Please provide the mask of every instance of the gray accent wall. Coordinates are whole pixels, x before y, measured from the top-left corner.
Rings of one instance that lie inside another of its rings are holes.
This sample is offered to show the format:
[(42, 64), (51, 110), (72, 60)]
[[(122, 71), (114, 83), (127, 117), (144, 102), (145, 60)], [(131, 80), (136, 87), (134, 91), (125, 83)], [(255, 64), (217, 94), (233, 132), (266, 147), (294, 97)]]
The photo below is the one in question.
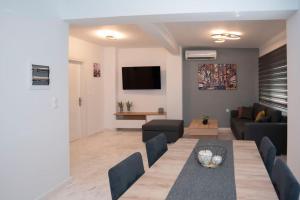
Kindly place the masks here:
[[(183, 116), (186, 126), (195, 118), (200, 118), (204, 115), (209, 115), (210, 117), (218, 119), (219, 123), (219, 127), (226, 128), (230, 127), (230, 113), (225, 111), (228, 109), (236, 109), (240, 106), (249, 106), (258, 101), (258, 67), (259, 49), (253, 48), (217, 48), (217, 60), (208, 60), (204, 61), (198, 60), (185, 60), (184, 55), (183, 57)], [(199, 90), (197, 82), (197, 69), (200, 64), (209, 64), (207, 63), (218, 64), (237, 64), (237, 75), (238, 81), (237, 90), (228, 91), (224, 90)], [(188, 49), (196, 49), (194, 48), (185, 48), (182, 55)]]

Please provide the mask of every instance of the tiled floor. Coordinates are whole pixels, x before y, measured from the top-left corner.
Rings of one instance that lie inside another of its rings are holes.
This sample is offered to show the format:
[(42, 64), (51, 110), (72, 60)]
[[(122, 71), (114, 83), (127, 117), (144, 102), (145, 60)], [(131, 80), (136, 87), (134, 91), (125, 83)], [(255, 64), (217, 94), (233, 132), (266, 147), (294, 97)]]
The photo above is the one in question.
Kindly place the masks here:
[[(147, 158), (144, 144), (141, 137), (141, 132), (137, 131), (105, 131), (107, 132), (100, 133), (72, 142), (70, 146), (71, 171), (72, 181), (66, 185), (59, 191), (49, 197), (52, 200), (78, 200), (111, 199), (109, 187), (109, 183), (107, 173), (111, 167), (131, 154), (138, 151), (142, 153), (146, 172), (148, 168), (147, 163)], [(233, 137), (230, 130), (226, 130), (220, 129), (219, 139), (232, 139)]]

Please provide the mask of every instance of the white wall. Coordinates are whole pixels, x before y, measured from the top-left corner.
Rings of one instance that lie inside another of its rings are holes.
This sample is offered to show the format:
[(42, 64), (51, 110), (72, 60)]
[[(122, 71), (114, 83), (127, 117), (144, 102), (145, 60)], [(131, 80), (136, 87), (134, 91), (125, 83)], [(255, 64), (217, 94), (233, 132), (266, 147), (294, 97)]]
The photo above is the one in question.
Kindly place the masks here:
[[(166, 56), (167, 52), (162, 48), (126, 48), (122, 49), (118, 49), (117, 55), (118, 67), (118, 76), (117, 80), (118, 84), (118, 93), (117, 100), (125, 102), (129, 100), (133, 102), (133, 107), (132, 111), (145, 112), (153, 112), (157, 111), (159, 107), (163, 107), (166, 111), (166, 100), (167, 102), (166, 93)], [(127, 66), (161, 66), (161, 90), (123, 90), (122, 85), (122, 68)]]
[[(22, 2), (13, 0), (0, 3), (0, 24), (1, 28), (0, 35), (0, 91), (1, 95), (0, 102), (0, 167), (0, 199), (11, 200), (32, 200), (44, 194), (65, 180), (69, 178), (68, 117), (68, 72), (67, 68), (68, 26), (62, 21), (55, 18), (54, 1), (45, 2), (30, 0)], [(50, 65), (51, 81), (50, 90), (30, 90), (30, 64)], [(53, 97), (57, 98), (58, 107), (53, 109), (52, 102)]]
[(282, 32), (272, 37), (262, 45), (260, 46), (259, 51), (259, 56), (262, 56), (282, 46), (286, 44), (287, 42), (286, 30), (283, 30)]
[(181, 52), (178, 57), (167, 52), (166, 63), (166, 88), (167, 114), (167, 118), (172, 119), (183, 119), (183, 110), (182, 83), (182, 61)]
[(299, 89), (300, 81), (299, 77), (300, 73), (300, 59), (299, 61), (300, 43), (299, 39), (300, 31), (300, 11), (299, 11), (287, 21), (287, 52), (288, 74), (288, 143), (287, 158), (288, 164), (297, 177), (300, 182), (300, 161), (299, 157), (300, 147), (300, 128), (299, 124), (300, 102), (300, 91)]
[[(84, 126), (85, 134), (90, 135), (102, 131), (104, 127), (104, 117), (103, 113), (104, 107), (104, 90), (103, 67), (103, 48), (99, 46), (73, 37), (69, 37), (69, 59), (70, 59), (82, 62), (83, 72), (81, 75), (83, 82), (82, 86), (83, 98), (83, 110)], [(101, 66), (101, 71), (102, 73), (100, 78), (93, 77), (93, 63), (99, 63)]]
[(116, 112), (117, 96), (117, 49), (113, 47), (106, 47), (105, 49), (104, 47), (103, 58), (103, 76), (105, 85), (104, 90), (104, 106), (105, 104), (104, 111), (104, 128), (107, 129), (114, 129), (114, 124), (115, 118), (114, 113)]
[[(182, 68), (181, 57), (180, 55), (176, 56), (172, 55), (163, 48), (122, 48), (118, 49), (113, 47), (105, 47), (103, 54), (103, 62), (104, 94), (104, 129), (114, 129), (115, 118), (114, 113), (118, 110), (117, 103), (119, 101), (133, 101), (133, 111), (142, 112), (148, 111), (153, 112), (157, 111), (159, 107), (163, 107), (167, 113), (167, 117), (173, 119), (182, 119)], [(121, 68), (124, 66), (161, 66), (162, 90), (122, 90), (122, 75)]]

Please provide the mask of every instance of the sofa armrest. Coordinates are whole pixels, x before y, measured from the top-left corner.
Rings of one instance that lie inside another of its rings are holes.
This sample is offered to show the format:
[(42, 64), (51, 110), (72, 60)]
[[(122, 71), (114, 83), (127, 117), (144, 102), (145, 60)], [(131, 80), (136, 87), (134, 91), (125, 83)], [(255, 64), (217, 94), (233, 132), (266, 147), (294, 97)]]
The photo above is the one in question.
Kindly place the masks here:
[(269, 137), (269, 138), (277, 149), (277, 155), (286, 154), (287, 150), (287, 124), (285, 123), (258, 123), (253, 122), (249, 123), (246, 123), (245, 126), (246, 126), (244, 134), (244, 139), (247, 140), (254, 140), (256, 143), (258, 147), (259, 147), (261, 139), (265, 136)]
[(231, 110), (230, 113), (230, 118), (234, 118), (238, 117), (238, 110)]

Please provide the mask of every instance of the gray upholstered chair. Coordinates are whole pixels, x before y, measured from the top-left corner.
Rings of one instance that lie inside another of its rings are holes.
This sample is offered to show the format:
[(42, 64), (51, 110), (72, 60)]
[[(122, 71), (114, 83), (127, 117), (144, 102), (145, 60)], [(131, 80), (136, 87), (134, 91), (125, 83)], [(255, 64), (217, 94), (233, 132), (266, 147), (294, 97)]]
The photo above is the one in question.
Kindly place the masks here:
[(263, 137), (260, 143), (260, 147), (259, 149), (262, 159), (269, 174), (270, 176), (271, 174), (272, 168), (274, 164), (274, 162), (276, 155), (276, 148), (268, 137)]
[(110, 169), (108, 172), (109, 179), (112, 198), (112, 200), (116, 200), (117, 199), (137, 180), (145, 173), (144, 169), (142, 157), (140, 153), (136, 152)]
[(146, 142), (146, 148), (148, 160), (148, 164), (150, 168), (168, 149), (167, 144), (167, 139), (165, 135), (166, 134), (159, 134)]
[(276, 159), (273, 167), (272, 174), (271, 178), (276, 191), (278, 196), (279, 200), (298, 200), (299, 196), (299, 193), (300, 189), (299, 184), (294, 176), (288, 167), (285, 162), (280, 159)]

